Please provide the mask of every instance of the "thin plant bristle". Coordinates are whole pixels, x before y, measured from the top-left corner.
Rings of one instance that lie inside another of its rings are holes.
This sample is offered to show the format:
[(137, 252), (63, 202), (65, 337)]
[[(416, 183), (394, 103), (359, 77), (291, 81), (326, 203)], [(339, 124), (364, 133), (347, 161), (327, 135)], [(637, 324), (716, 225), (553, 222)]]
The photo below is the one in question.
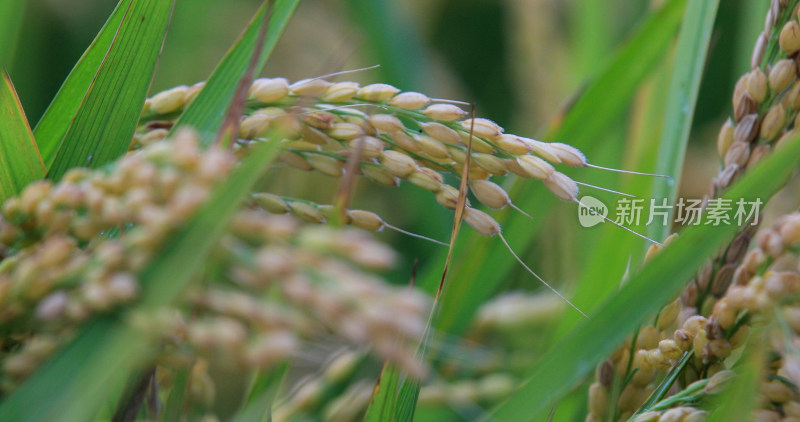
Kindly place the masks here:
[(535, 272), (516, 254), (502, 234), (503, 233), (498, 233), (498, 236), (512, 255), (518, 262), (521, 265), (532, 275), (543, 284), (563, 300), (569, 305), (583, 316), (588, 319), (589, 317), (575, 305), (570, 301)]
[(585, 204), (584, 204), (579, 200), (575, 198), (575, 202), (580, 206), (585, 208), (593, 214), (602, 218), (606, 221), (631, 233), (647, 241), (658, 245), (663, 247), (663, 244), (652, 239), (618, 223), (610, 219), (603, 215), (598, 213), (593, 209)]
[(632, 254), (629, 254), (625, 270), (621, 279), (621, 283), (623, 283), (629, 279), (631, 271)]
[(609, 171), (628, 174), (638, 175), (671, 179), (671, 176), (667, 175), (658, 174), (652, 173), (641, 172), (626, 170), (612, 168), (591, 164), (587, 163), (585, 166), (587, 167)]
[(447, 247), (449, 247), (449, 244), (444, 242), (440, 241), (421, 235), (401, 229), (397, 227), (391, 225), (384, 222), (384, 226), (387, 228), (409, 236), (425, 240), (437, 244)]
[(519, 212), (530, 219), (533, 219), (533, 217), (518, 207), (514, 204), (510, 202), (507, 204), (513, 209)]
[(607, 192), (616, 194), (622, 196), (633, 198), (637, 197), (634, 195), (606, 188), (581, 182), (575, 181), (576, 184), (587, 187)]
[(436, 99), (431, 99), (431, 102), (438, 103), (444, 103), (458, 105), (466, 106), (470, 106), (473, 104), (468, 102), (463, 101), (446, 99), (434, 98)]
[(310, 79), (324, 79), (336, 76), (370, 70), (377, 68), (381, 66), (380, 64), (375, 64), (375, 65), (354, 69), (339, 71), (327, 74), (312, 78)]
[(381, 104), (369, 103), (358, 103), (352, 104), (339, 105), (332, 107), (327, 107), (305, 111), (297, 114), (299, 115), (315, 113), (321, 111), (327, 111), (345, 109), (349, 108), (368, 107), (373, 107), (381, 109), (385, 111), (393, 111), (389, 108)]

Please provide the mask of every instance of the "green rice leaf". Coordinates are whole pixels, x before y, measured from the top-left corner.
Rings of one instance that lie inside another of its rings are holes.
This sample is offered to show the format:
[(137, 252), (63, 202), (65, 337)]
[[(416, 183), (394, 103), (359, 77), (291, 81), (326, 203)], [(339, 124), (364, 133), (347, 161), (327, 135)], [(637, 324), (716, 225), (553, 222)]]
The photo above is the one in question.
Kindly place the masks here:
[(263, 4), (245, 31), (228, 52), (209, 78), (205, 86), (178, 119), (171, 132), (182, 126), (187, 125), (197, 130), (204, 142), (208, 143), (214, 140), (223, 123), (226, 112), (234, 96), (239, 80), (247, 72), (251, 58), (257, 45), (258, 34), (264, 19), (269, 18), (269, 31), (264, 42), (254, 73), (257, 75), (261, 72), (277, 42), (298, 4), (300, 0), (275, 0), (271, 15), (267, 17), (268, 1)]
[(138, 0), (131, 3), (125, 12), (110, 48), (104, 58), (59, 146), (52, 164), (48, 169), (48, 177), (56, 181), (70, 169), (76, 167), (98, 167), (115, 160), (127, 151), (129, 146), (151, 82), (171, 17), (174, 1), (156, 0)]
[[(561, 396), (592, 371), (597, 363), (616, 348), (633, 329), (658, 310), (661, 305), (676, 295), (706, 259), (732, 237), (739, 228), (735, 225), (707, 226), (689, 226), (676, 241), (666, 248), (599, 307), (597, 312), (593, 313), (547, 352), (528, 373), (526, 379), (514, 395), (494, 409), (491, 416), (496, 421), (542, 420), (549, 409)], [(740, 199), (750, 203), (760, 198), (762, 204), (783, 186), (798, 164), (800, 153), (800, 138), (795, 138), (750, 171), (722, 197), (735, 202)]]
[[(672, 0), (645, 20), (633, 35), (613, 56), (608, 65), (594, 78), (562, 119), (560, 125), (552, 129), (546, 137), (549, 140), (563, 140), (589, 153), (597, 147), (597, 134), (605, 133), (623, 114), (633, 94), (645, 78), (660, 61), (678, 29), (687, 0)], [(470, 232), (463, 236), (458, 248), (471, 251), (469, 258), (455, 261), (452, 270), (452, 279), (459, 281), (447, 287), (442, 297), (441, 314), (437, 326), (438, 330), (457, 335), (466, 329), (476, 309), (508, 280), (508, 274), (519, 265), (504, 248), (495, 247), (499, 240)], [(507, 241), (519, 252), (525, 251), (536, 240), (534, 235), (543, 218), (531, 220), (504, 209), (494, 216), (502, 225)], [(524, 210), (549, 209), (555, 199), (538, 184), (529, 180), (522, 180), (509, 192), (516, 205)], [(431, 291), (435, 291), (440, 275), (438, 266), (433, 265), (422, 273), (420, 284)]]
[[(680, 26), (687, 0), (673, 0), (668, 2), (659, 10), (653, 13), (643, 21), (636, 32), (616, 54), (604, 69), (595, 78), (591, 79), (585, 91), (579, 95), (573, 106), (569, 107), (561, 123), (552, 128), (544, 138), (555, 140), (563, 140), (572, 144), (577, 137), (584, 146), (597, 139), (597, 134), (604, 132), (615, 119), (624, 112), (640, 83), (651, 71), (653, 67), (663, 55), (664, 50), (673, 42), (674, 35)], [(651, 49), (658, 47), (657, 52)]]
[(673, 366), (644, 403), (634, 414), (639, 414), (649, 410), (666, 396), (671, 388), (677, 380), (688, 363), (693, 357), (694, 352), (692, 351), (684, 352), (683, 357)]
[(713, 410), (709, 415), (708, 422), (742, 422), (754, 420), (752, 411), (757, 408), (759, 393), (758, 388), (763, 375), (763, 365), (767, 359), (765, 347), (768, 343), (765, 334), (761, 329), (751, 334), (751, 339), (747, 344), (747, 349), (741, 359), (737, 362), (736, 377), (729, 385), (727, 390), (712, 400)]
[[(691, 0), (687, 6), (679, 37), (676, 55), (668, 90), (664, 91), (669, 96), (660, 121), (656, 127), (662, 127), (662, 135), (659, 141), (641, 147), (643, 154), (637, 157), (635, 169), (670, 176), (670, 180), (651, 178), (638, 178), (623, 191), (645, 198), (654, 198), (657, 204), (665, 197), (668, 204), (673, 204), (676, 196), (701, 78), (711, 33), (715, 19), (718, 1)], [(575, 303), (584, 310), (592, 310), (619, 285), (621, 279), (615, 275), (621, 273), (627, 260), (631, 257), (637, 257), (630, 264), (637, 267), (642, 252), (649, 244), (616, 227), (606, 227), (606, 232), (597, 242), (601, 244), (618, 246), (613, 248), (596, 248), (589, 260), (590, 264), (585, 270), (574, 296)], [(662, 225), (656, 220), (648, 229), (643, 225), (633, 228), (657, 241), (663, 241), (671, 225)], [(572, 328), (579, 320), (579, 316), (568, 314), (562, 319), (558, 329), (559, 336)], [(653, 96), (651, 101), (664, 101), (657, 96)], [(667, 221), (672, 221), (671, 214)], [(649, 133), (642, 136), (653, 136)]]
[(408, 378), (402, 383), (398, 397), (398, 401), (394, 419), (392, 420), (399, 422), (413, 422), (421, 385), (419, 380)]
[[(671, 176), (673, 183), (656, 183), (652, 197), (657, 201), (662, 198), (666, 198), (669, 204), (675, 203), (687, 145), (705, 61), (718, 6), (720, 0), (690, 0), (685, 13), (678, 44), (675, 62), (658, 156), (656, 173)], [(669, 232), (669, 226), (655, 224), (648, 232), (651, 237), (661, 241)], [(670, 209), (668, 222), (672, 220), (672, 213)]]
[(271, 420), (271, 410), (274, 399), (286, 375), (288, 368), (288, 364), (283, 364), (265, 374), (258, 374), (255, 379), (247, 400), (243, 408), (236, 416), (231, 419), (235, 422), (262, 422)]
[(394, 417), (398, 398), (397, 393), (397, 388), (400, 376), (400, 372), (398, 368), (390, 362), (387, 361), (384, 365), (381, 374), (373, 392), (372, 398), (365, 415), (364, 422), (391, 422), (395, 420)]
[(126, 12), (130, 6), (131, 0), (121, 0), (93, 41), (73, 68), (35, 127), (34, 134), (46, 168), (50, 167), (64, 137), (80, 107), (85, 96), (104, 61), (118, 31)]
[(614, 8), (608, 7), (608, 2), (603, 0), (584, 0), (570, 7), (571, 22), (570, 29), (574, 28), (575, 34), (571, 47), (574, 52), (573, 57), (581, 76), (589, 75), (594, 71), (597, 64), (602, 61), (613, 45), (612, 39), (614, 20)]
[(13, 60), (16, 49), (19, 32), (23, 19), (26, 1), (22, 0), (0, 0), (0, 41), (0, 70), (9, 68)]
[(162, 413), (159, 420), (166, 422), (180, 420), (182, 413), (183, 415), (188, 390), (189, 376), (189, 369), (181, 369), (175, 373), (173, 382)]
[(30, 127), (8, 73), (0, 70), (0, 202), (19, 193), (30, 182), (43, 178), (44, 174), (44, 167), (33, 137)]
[[(395, 408), (393, 416), (389, 421), (396, 422), (412, 422), (414, 419), (422, 381), (417, 378), (401, 372), (405, 377), (402, 381), (397, 397), (396, 402), (392, 404)], [(434, 305), (431, 317), (427, 324), (425, 332), (418, 348), (416, 358), (423, 362), (428, 358), (432, 337), (433, 329), (439, 308), (438, 301)]]
[[(572, 300), (580, 309), (592, 310), (612, 291), (618, 288), (629, 266), (637, 269), (643, 258), (649, 243), (611, 224), (602, 224), (596, 228), (599, 232), (593, 240), (597, 245), (616, 245), (612, 248), (593, 248), (582, 262), (581, 271)], [(667, 55), (649, 80), (642, 87), (632, 113), (630, 126), (631, 130), (624, 148), (625, 154), (621, 161), (613, 164), (623, 168), (653, 173), (658, 157), (659, 141), (654, 142), (652, 133), (660, 133), (663, 126), (670, 79), (673, 60)], [(641, 198), (649, 197), (655, 183), (668, 183), (663, 179), (647, 177), (628, 176), (615, 178), (619, 182), (611, 182), (607, 185)], [(561, 318), (555, 332), (555, 338), (559, 338), (573, 327), (580, 320), (580, 316), (569, 313)], [(638, 225), (627, 226), (640, 233), (645, 233), (645, 221)]]

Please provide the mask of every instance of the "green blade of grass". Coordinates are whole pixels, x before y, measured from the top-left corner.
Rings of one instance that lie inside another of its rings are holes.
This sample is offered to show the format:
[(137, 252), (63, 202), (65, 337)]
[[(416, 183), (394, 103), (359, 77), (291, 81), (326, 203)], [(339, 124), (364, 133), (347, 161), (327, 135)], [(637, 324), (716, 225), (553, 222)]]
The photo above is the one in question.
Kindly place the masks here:
[(0, 202), (19, 193), (27, 184), (44, 176), (44, 167), (33, 137), (30, 127), (10, 78), (7, 72), (0, 70)]
[(183, 413), (188, 390), (189, 376), (189, 370), (185, 369), (180, 369), (176, 371), (172, 385), (164, 407), (164, 411), (160, 416), (159, 421), (162, 421), (166, 422), (180, 420), (181, 416)]
[[(672, 178), (672, 183), (656, 183), (651, 197), (658, 201), (663, 198), (667, 198), (667, 203), (673, 204), (676, 198), (699, 88), (719, 0), (690, 0), (685, 13), (677, 49), (676, 58), (658, 155), (656, 173), (666, 175)], [(670, 228), (669, 225), (652, 225), (648, 231), (649, 237), (659, 240), (665, 238)], [(670, 209), (668, 221), (672, 221), (672, 213)]]
[(400, 372), (398, 368), (390, 362), (387, 361), (384, 365), (378, 381), (373, 392), (372, 398), (365, 415), (364, 422), (393, 422), (395, 413), (397, 406), (397, 388), (400, 376)]
[(612, 32), (614, 21), (611, 17), (614, 9), (608, 7), (607, 1), (599, 0), (583, 0), (572, 5), (571, 16), (571, 27), (575, 30), (574, 40), (571, 45), (575, 52), (573, 56), (579, 72), (579, 76), (583, 77), (591, 74), (597, 63), (601, 62), (612, 46)]
[(52, 164), (48, 169), (48, 177), (56, 181), (70, 169), (76, 167), (98, 167), (113, 161), (127, 151), (146, 97), (164, 41), (175, 1), (157, 0), (138, 0), (132, 2), (126, 10), (110, 48), (98, 70), (73, 120), (61, 141)]
[(671, 387), (677, 380), (688, 363), (693, 357), (693, 351), (684, 352), (683, 357), (671, 368), (664, 378), (648, 398), (634, 414), (639, 414), (649, 410), (657, 403), (667, 395)]
[(140, 112), (159, 57), (175, 2), (159, 1), (136, 1), (128, 5), (112, 43), (89, 87), (76, 114), (59, 145), (53, 163), (48, 172), (48, 177), (57, 180), (69, 169), (79, 166), (98, 167), (112, 161), (127, 151), (136, 123), (136, 118)]
[[(622, 190), (644, 198), (654, 198), (658, 204), (661, 198), (667, 198), (668, 205), (674, 203), (690, 130), (705, 59), (719, 1), (690, 0), (686, 10), (678, 41), (676, 55), (668, 91), (668, 100), (664, 109), (663, 121), (658, 124), (662, 129), (662, 136), (658, 142), (650, 142), (641, 149), (643, 153), (636, 162), (636, 169), (670, 176), (671, 180), (651, 178), (639, 178)], [(612, 272), (620, 276), (629, 257), (641, 257), (640, 251), (647, 247), (646, 242), (614, 227), (605, 227), (606, 231), (600, 239), (603, 245), (617, 245), (613, 248), (597, 248), (589, 259), (590, 263), (583, 272), (583, 276), (573, 297), (576, 304), (585, 310), (592, 310), (619, 285), (620, 277), (608, 276)], [(660, 225), (657, 220), (648, 227), (641, 225), (637, 229), (658, 241), (663, 241), (671, 225)], [(563, 335), (579, 321), (579, 316), (567, 313), (559, 324), (557, 335)], [(619, 266), (611, 271), (608, 266), (615, 264)], [(663, 101), (657, 97), (653, 97), (652, 101)], [(631, 264), (638, 265), (638, 259)]]
[[(659, 10), (653, 13), (641, 24), (636, 32), (617, 53), (598, 76), (589, 81), (589, 85), (574, 104), (567, 111), (561, 123), (550, 129), (545, 138), (553, 140), (560, 139), (573, 144), (573, 139), (579, 139), (584, 146), (597, 139), (597, 135), (613, 124), (607, 120), (624, 112), (629, 100), (638, 87), (640, 81), (647, 75), (663, 55), (663, 51), (673, 42), (675, 32), (679, 29), (683, 13), (686, 8), (687, 0), (673, 0), (668, 2)], [(651, 48), (659, 48), (656, 52)]]
[(713, 410), (709, 416), (708, 422), (742, 422), (754, 420), (753, 411), (758, 405), (759, 387), (766, 358), (766, 347), (768, 343), (764, 330), (758, 330), (751, 335), (751, 340), (747, 342), (747, 349), (743, 357), (738, 361), (743, 363), (737, 364), (736, 377), (729, 385), (727, 390), (712, 400)]
[(421, 387), (419, 380), (414, 380), (406, 379), (401, 385), (394, 416), (392, 421), (403, 422), (409, 422), (413, 421), (419, 396), (419, 392)]
[(7, 69), (13, 61), (20, 29), (23, 19), (26, 1), (22, 0), (0, 0), (0, 41), (0, 69)]
[[(559, 126), (551, 130), (547, 136), (549, 140), (562, 140), (584, 150), (591, 155), (591, 151), (596, 148), (597, 134), (603, 133), (621, 117), (632, 96), (642, 81), (663, 56), (662, 51), (668, 48), (679, 26), (687, 0), (672, 0), (661, 9), (648, 17), (624, 46), (615, 53), (608, 65), (589, 85), (566, 115)], [(437, 326), (438, 330), (457, 335), (467, 328), (477, 307), (507, 281), (509, 272), (518, 265), (506, 250), (495, 246), (498, 239), (485, 237), (472, 232), (464, 236), (458, 247), (471, 252), (468, 260), (459, 260), (452, 270), (452, 278), (458, 281), (447, 288), (442, 297), (442, 311)], [(543, 219), (538, 217), (532, 221), (520, 215), (505, 210), (495, 215), (502, 225), (508, 242), (519, 251), (524, 251), (535, 241), (534, 233)], [(530, 180), (522, 180), (511, 193), (515, 204), (525, 210), (540, 210), (549, 208), (555, 199), (539, 184)], [(422, 275), (420, 284), (432, 292), (438, 284), (440, 274), (437, 266), (430, 266)]]
[(274, 399), (284, 379), (288, 369), (288, 364), (283, 364), (265, 374), (258, 374), (255, 379), (247, 400), (243, 408), (236, 416), (231, 419), (234, 422), (262, 422), (271, 420), (271, 410)]
[[(112, 391), (118, 391), (119, 385), (150, 356), (149, 341), (143, 333), (132, 328), (123, 315), (112, 315), (90, 322), (77, 338), (50, 360), (17, 390), (0, 404), (0, 420), (24, 422), (61, 420), (68, 421), (90, 420)], [(132, 311), (148, 312), (171, 303), (189, 282), (223, 230), (245, 196), (252, 188), (269, 163), (278, 154), (279, 148), (277, 141), (260, 144), (241, 166), (237, 167), (224, 184), (215, 188), (210, 199), (187, 224), (162, 247), (156, 258), (140, 275), (142, 294), (139, 304)]]
[[(395, 406), (395, 410), (391, 421), (396, 422), (413, 422), (421, 387), (421, 381), (417, 378), (406, 375), (400, 386)], [(423, 361), (427, 358), (430, 348), (433, 329), (439, 311), (438, 300), (434, 305), (431, 316), (420, 344), (416, 357)]]
[[(763, 30), (763, 23), (758, 19), (753, 19), (754, 16), (758, 16), (764, 14), (766, 10), (769, 10), (770, 4), (770, 0), (755, 0), (743, 2), (737, 8), (737, 42), (734, 51), (736, 52), (735, 61), (734, 75), (738, 75), (751, 70), (750, 66), (752, 57), (753, 44)], [(736, 80), (732, 80), (729, 82), (732, 89)]]
[(70, 73), (34, 129), (34, 134), (46, 168), (50, 167), (60, 144), (79, 108), (85, 95), (92, 83), (115, 37), (126, 11), (130, 5), (131, 0), (121, 0), (91, 44), (83, 54)]
[(63, 420), (83, 421), (92, 419), (108, 397), (114, 392), (118, 392), (132, 368), (132, 362), (147, 352), (146, 343), (140, 334), (118, 323), (113, 318), (102, 318), (89, 323), (75, 340), (59, 352), (57, 356), (43, 366), (34, 376), (0, 404), (0, 420), (11, 420), (21, 422)]
[[(569, 7), (568, 33), (575, 33), (569, 37), (570, 54), (567, 79), (574, 85), (578, 85), (598, 73), (597, 63), (604, 63), (615, 46), (616, 38), (615, 34), (625, 23), (629, 19), (618, 19), (622, 15), (642, 17), (647, 9), (638, 10), (641, 6), (630, 2), (611, 8), (607, 7), (607, 0), (580, 0)], [(543, 274), (558, 274), (558, 279), (567, 280), (575, 279), (581, 272), (585, 264), (587, 255), (591, 253), (589, 246), (597, 244), (597, 238), (602, 234), (602, 230), (585, 230), (575, 223), (574, 213), (566, 213), (556, 209), (550, 209), (547, 222), (538, 233), (539, 239), (555, 236), (558, 240), (547, 247), (541, 254), (537, 254), (536, 269)], [(606, 147), (592, 153), (593, 161), (609, 167), (621, 168), (619, 149)], [(598, 172), (592, 174), (591, 184), (599, 186), (609, 186), (620, 187), (618, 174), (611, 172)], [(625, 134), (625, 124), (619, 124), (604, 133), (604, 140), (607, 145), (619, 145)], [(555, 207), (566, 208), (565, 204), (559, 204)], [(545, 216), (537, 214), (537, 218)], [(631, 106), (633, 112), (636, 106)], [(600, 196), (601, 201), (606, 199)]]
[[(577, 382), (591, 372), (597, 363), (616, 348), (632, 330), (681, 289), (705, 260), (720, 247), (740, 228), (736, 225), (710, 226), (689, 226), (677, 240), (658, 255), (627, 283), (600, 306), (598, 310), (568, 334), (545, 354), (529, 372), (525, 382), (509, 399), (494, 409), (491, 417), (497, 421), (542, 420), (551, 406)], [(748, 202), (760, 199), (762, 203), (783, 186), (796, 167), (800, 156), (800, 138), (795, 138), (756, 167), (722, 197), (735, 201), (741, 198)]]
[(270, 17), (267, 16), (268, 1), (263, 4), (247, 28), (217, 67), (209, 78), (205, 86), (178, 119), (171, 132), (182, 126), (187, 125), (197, 130), (205, 144), (213, 141), (223, 123), (226, 111), (234, 96), (238, 82), (249, 68), (251, 58), (257, 45), (258, 34), (264, 19), (269, 18), (269, 30), (254, 70), (255, 76), (260, 73), (300, 0), (276, 0)]
[[(618, 287), (630, 265), (638, 268), (644, 255), (646, 242), (610, 224), (602, 224), (596, 228), (599, 232), (590, 245), (614, 245), (613, 248), (594, 248), (585, 257), (580, 269), (581, 273), (572, 299), (580, 309), (592, 310), (607, 295)], [(671, 73), (671, 57), (667, 56), (648, 82), (643, 86), (638, 95), (631, 119), (630, 135), (625, 145), (625, 157), (619, 162), (620, 168), (630, 168), (652, 173), (655, 169), (659, 144), (652, 141), (652, 133), (660, 133), (663, 126), (663, 120)], [(666, 183), (663, 179), (630, 176), (617, 178), (617, 183), (612, 182), (607, 185), (645, 199), (652, 191), (654, 183)], [(559, 338), (571, 329), (579, 320), (578, 315), (565, 314), (560, 320), (554, 332), (554, 338)], [(646, 221), (641, 221), (639, 225), (629, 225), (631, 229), (643, 234)], [(613, 203), (608, 203), (609, 209), (613, 209)]]

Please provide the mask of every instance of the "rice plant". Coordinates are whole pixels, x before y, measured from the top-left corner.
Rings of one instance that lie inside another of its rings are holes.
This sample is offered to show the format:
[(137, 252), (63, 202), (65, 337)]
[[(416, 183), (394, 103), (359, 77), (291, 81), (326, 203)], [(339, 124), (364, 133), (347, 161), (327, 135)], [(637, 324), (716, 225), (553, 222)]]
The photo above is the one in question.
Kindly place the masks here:
[[(0, 420), (17, 421), (661, 421), (800, 421), (800, 231), (795, 170), (800, 158), (800, 5), (797, 0), (671, 0), (650, 2), (433, 2), (266, 0), (262, 3), (120, 0), (55, 91), (37, 106), (34, 77), (47, 71), (31, 64), (44, 13), (70, 14), (62, 5), (48, 12), (35, 2), (0, 2), (0, 291)], [(187, 58), (205, 59), (197, 37), (224, 38), (226, 30), (211, 25), (233, 10), (250, 19), (207, 74)], [(362, 38), (340, 33), (337, 48), (324, 32), (341, 23)], [(513, 59), (503, 63), (506, 44), (495, 34), (518, 40)], [(304, 53), (314, 58), (314, 66), (284, 66)], [(548, 60), (526, 58), (532, 52), (545, 52)], [(541, 67), (547, 71), (512, 77)]]

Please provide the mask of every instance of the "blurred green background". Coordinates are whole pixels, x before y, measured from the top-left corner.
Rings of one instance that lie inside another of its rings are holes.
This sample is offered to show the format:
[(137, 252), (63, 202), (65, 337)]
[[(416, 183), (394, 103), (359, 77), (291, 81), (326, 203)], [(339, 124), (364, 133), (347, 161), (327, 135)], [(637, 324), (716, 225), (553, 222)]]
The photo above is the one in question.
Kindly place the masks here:
[[(549, 122), (604, 65), (605, 60), (657, 1), (615, 0), (303, 0), (266, 68), (266, 74), (293, 80), (380, 63), (382, 68), (342, 77), (365, 83), (386, 81), (406, 90), (418, 90), (434, 97), (476, 102), (478, 115), (496, 120), (509, 132), (532, 137), (543, 134)], [(18, 48), (10, 72), (30, 121), (35, 124), (71, 68), (117, 2), (112, 0), (28, 0)], [(721, 3), (699, 99), (683, 180), (681, 197), (702, 197), (717, 171), (715, 146), (716, 132), (730, 110), (730, 98), (735, 81), (749, 66), (750, 50), (762, 23), (751, 16), (761, 16), (769, 3), (765, 0), (730, 0)], [(205, 79), (258, 7), (259, 0), (179, 0), (151, 92)], [(576, 280), (590, 247), (593, 230), (578, 227), (574, 205), (563, 203), (550, 210), (526, 210), (537, 219), (547, 219), (537, 247), (525, 252), (526, 259), (547, 279)], [(453, 214), (439, 206), (430, 194), (405, 185), (394, 191), (375, 187), (360, 181), (353, 205), (375, 211), (391, 224), (442, 240), (448, 237)], [(275, 190), (324, 203), (330, 202), (337, 180), (288, 169), (272, 180)], [(401, 252), (403, 260), (391, 276), (396, 283), (409, 280), (412, 259), (424, 262), (439, 247), (390, 232), (381, 236)], [(620, 178), (595, 172), (579, 172), (584, 181), (614, 188)], [(615, 130), (596, 140), (599, 144), (627, 136), (635, 129), (622, 120)], [(620, 151), (608, 151), (604, 156), (590, 157), (596, 164), (624, 167)], [(396, 201), (401, 193), (406, 200)]]

